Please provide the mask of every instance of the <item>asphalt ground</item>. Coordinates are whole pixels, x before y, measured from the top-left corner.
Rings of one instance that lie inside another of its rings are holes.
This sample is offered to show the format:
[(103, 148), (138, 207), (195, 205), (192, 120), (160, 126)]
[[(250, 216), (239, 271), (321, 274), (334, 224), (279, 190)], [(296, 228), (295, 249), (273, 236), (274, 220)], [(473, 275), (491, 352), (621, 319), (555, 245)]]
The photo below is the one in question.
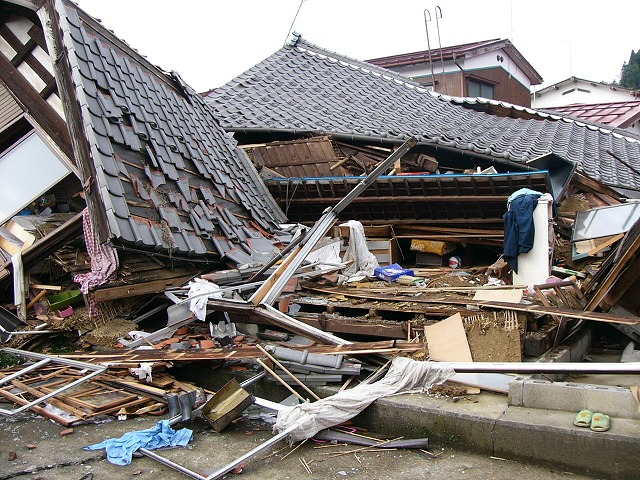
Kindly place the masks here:
[[(592, 478), (563, 470), (529, 464), (432, 444), (428, 450), (389, 450), (373, 449), (355, 445), (322, 443), (309, 440), (301, 444), (289, 445), (284, 440), (245, 463), (242, 474), (227, 473), (224, 478), (253, 479), (298, 479), (302, 478), (379, 480), (420, 478), (497, 480), (518, 478), (522, 480), (547, 479), (565, 479), (580, 480)], [(120, 421), (114, 420), (99, 424), (87, 424), (74, 427), (72, 433), (61, 435), (65, 428), (51, 421), (28, 412), (11, 417), (0, 418), (0, 479), (40, 480), (143, 479), (179, 480), (190, 477), (146, 457), (134, 458), (129, 466), (116, 466), (107, 461), (104, 451), (86, 451), (82, 447), (111, 438), (118, 438), (128, 432), (152, 428), (162, 417), (147, 416)], [(241, 418), (220, 433), (215, 433), (202, 416), (175, 426), (193, 429), (193, 440), (185, 447), (154, 451), (165, 458), (202, 475), (208, 475), (253, 449), (273, 436), (270, 425), (260, 420)], [(373, 436), (372, 432), (360, 433)]]

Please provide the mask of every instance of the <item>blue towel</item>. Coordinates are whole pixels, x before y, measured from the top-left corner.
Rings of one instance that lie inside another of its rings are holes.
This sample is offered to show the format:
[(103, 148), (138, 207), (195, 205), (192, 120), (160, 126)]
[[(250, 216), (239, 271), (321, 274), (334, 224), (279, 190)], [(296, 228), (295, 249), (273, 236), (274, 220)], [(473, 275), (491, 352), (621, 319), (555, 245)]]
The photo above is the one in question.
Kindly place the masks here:
[(155, 427), (141, 431), (129, 432), (119, 438), (106, 440), (100, 443), (84, 447), (85, 450), (91, 450), (106, 449), (107, 458), (110, 463), (117, 465), (130, 465), (133, 453), (140, 448), (145, 448), (150, 450), (172, 446), (186, 446), (191, 439), (193, 433), (191, 429), (184, 428), (176, 432), (170, 426), (168, 420), (161, 420)]

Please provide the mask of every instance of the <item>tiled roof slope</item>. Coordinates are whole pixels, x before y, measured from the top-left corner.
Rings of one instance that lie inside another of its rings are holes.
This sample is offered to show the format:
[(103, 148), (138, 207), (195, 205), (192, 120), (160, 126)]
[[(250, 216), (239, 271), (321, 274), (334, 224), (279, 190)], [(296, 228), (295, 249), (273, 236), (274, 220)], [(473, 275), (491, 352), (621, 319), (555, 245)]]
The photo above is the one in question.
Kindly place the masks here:
[(63, 44), (68, 58), (73, 86), (96, 174), (95, 182), (105, 209), (113, 240), (144, 249), (159, 250), (177, 255), (208, 255), (228, 258), (242, 264), (255, 260), (255, 252), (267, 248), (263, 231), (272, 231), (285, 217), (265, 187), (248, 158), (216, 121), (209, 106), (175, 74), (167, 74), (151, 64), (75, 5), (66, 1), (56, 3)]
[[(222, 126), (229, 131), (287, 131), (305, 133), (331, 134), (339, 138), (366, 138), (370, 141), (399, 142), (414, 134), (424, 143), (449, 147), (522, 163), (551, 152), (565, 159), (576, 162), (579, 170), (608, 185), (640, 189), (640, 179), (633, 172), (605, 152), (609, 149), (636, 169), (640, 168), (640, 143), (634, 137), (613, 133), (604, 126), (585, 125), (576, 120), (527, 109), (533, 118), (510, 118), (473, 110), (479, 100), (439, 96), (417, 86), (415, 82), (384, 69), (327, 51), (299, 39), (295, 44), (288, 44), (274, 54), (223, 86), (206, 93), (205, 98), (215, 109)], [(526, 110), (522, 107), (507, 106), (514, 110)]]
[(626, 128), (640, 119), (640, 100), (632, 101), (591, 104), (574, 104), (557, 107), (546, 107), (546, 110), (562, 113), (583, 119), (622, 128)]

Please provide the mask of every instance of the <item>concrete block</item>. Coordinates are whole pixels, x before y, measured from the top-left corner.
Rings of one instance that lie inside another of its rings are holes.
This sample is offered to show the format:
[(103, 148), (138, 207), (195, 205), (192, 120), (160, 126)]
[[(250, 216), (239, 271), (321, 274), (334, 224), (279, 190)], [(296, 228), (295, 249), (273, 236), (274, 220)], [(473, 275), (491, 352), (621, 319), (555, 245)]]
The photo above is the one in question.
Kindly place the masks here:
[(508, 397), (509, 405), (518, 406), (523, 406), (524, 385), (525, 377), (517, 377), (509, 384), (509, 388)]
[(544, 359), (548, 362), (571, 362), (571, 348), (566, 346), (560, 346), (551, 351)]
[[(493, 455), (500, 457), (528, 461), (541, 465), (546, 465), (558, 472), (563, 468), (576, 472), (582, 472), (596, 478), (619, 479), (638, 478), (637, 459), (640, 454), (640, 443), (637, 438), (640, 422), (633, 420), (613, 423), (610, 432), (599, 433), (583, 428), (573, 426), (575, 412), (544, 411), (519, 407), (510, 407), (503, 417), (498, 419), (493, 430), (494, 450)], [(585, 461), (585, 459), (595, 459), (598, 461)]]
[(587, 392), (587, 408), (593, 411), (608, 414), (613, 418), (618, 417), (636, 419), (640, 419), (640, 413), (638, 409), (638, 404), (635, 400), (631, 391), (628, 387), (603, 386), (597, 385), (591, 385)]
[[(532, 379), (523, 382), (521, 387), (522, 391), (522, 401), (519, 405), (524, 407), (573, 412), (586, 408), (616, 417), (635, 419), (640, 419), (640, 415), (637, 404), (629, 388), (565, 382), (552, 382), (541, 380)], [(509, 404), (516, 406), (515, 402)], [(509, 399), (511, 403), (511, 392)]]
[(585, 357), (588, 352), (591, 345), (591, 329), (586, 329), (571, 343), (570, 362), (577, 362), (581, 361)]
[(541, 380), (527, 380), (523, 386), (523, 399), (522, 406), (529, 408), (535, 408), (564, 411), (578, 411), (583, 408), (586, 403), (587, 398), (586, 393), (586, 388), (568, 388), (564, 382), (552, 382)]

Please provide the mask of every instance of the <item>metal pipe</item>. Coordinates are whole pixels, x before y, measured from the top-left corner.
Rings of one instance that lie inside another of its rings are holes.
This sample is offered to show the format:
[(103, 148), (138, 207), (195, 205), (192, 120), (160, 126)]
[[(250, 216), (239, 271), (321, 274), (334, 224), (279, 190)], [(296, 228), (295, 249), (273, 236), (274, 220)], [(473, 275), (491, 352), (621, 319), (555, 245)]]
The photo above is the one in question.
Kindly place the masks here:
[(640, 373), (640, 362), (626, 363), (584, 363), (562, 362), (551, 363), (533, 362), (449, 362), (448, 365), (457, 373), (559, 373), (583, 373), (606, 374), (635, 374)]
[(174, 462), (151, 451), (145, 448), (139, 448), (137, 451), (150, 458), (164, 465), (169, 467), (194, 479), (199, 480), (207, 480), (207, 477), (206, 477), (188, 469)]
[[(445, 87), (444, 81), (445, 69), (444, 64), (442, 47), (441, 43), (439, 25), (438, 18), (442, 18), (442, 12), (440, 7), (436, 5), (435, 10), (435, 15), (439, 46), (440, 58), (442, 70), (442, 86)], [(446, 94), (446, 88), (444, 88), (444, 92), (441, 92)]]
[(4, 409), (0, 409), (0, 413), (11, 415), (18, 413), (31, 408), (36, 405), (67, 390), (88, 380), (94, 377), (103, 373), (104, 369), (95, 371), (64, 386), (65, 387), (60, 388), (41, 397), (39, 397), (35, 400), (16, 409), (10, 411)]
[(287, 429), (279, 433), (270, 439), (223, 467), (206, 477), (206, 480), (214, 480), (219, 478), (240, 465), (244, 462), (252, 458), (259, 453), (275, 444), (286, 437), (295, 429), (300, 426), (296, 423)]
[[(431, 80), (434, 93), (436, 90), (435, 83), (435, 79), (432, 59), (431, 52), (430, 42), (428, 28), (428, 24), (431, 20), (431, 16), (429, 11), (426, 8), (423, 13), (427, 40), (428, 50), (429, 61), (431, 72)], [(427, 14), (429, 18), (427, 20)]]
[(11, 381), (16, 378), (39, 368), (51, 362), (51, 359), (46, 358), (39, 361), (21, 370), (2, 378), (0, 381), (0, 385)]
[(250, 386), (260, 380), (266, 376), (266, 373), (263, 371), (254, 376), (240, 383), (240, 387), (242, 388), (246, 388)]
[(97, 370), (101, 372), (107, 368), (105, 367), (90, 363), (69, 359), (61, 356), (51, 355), (47, 355), (7, 347), (2, 349), (2, 351), (19, 356), (22, 356), (26, 358), (30, 358), (47, 359), (61, 364), (75, 367), (85, 369)]

